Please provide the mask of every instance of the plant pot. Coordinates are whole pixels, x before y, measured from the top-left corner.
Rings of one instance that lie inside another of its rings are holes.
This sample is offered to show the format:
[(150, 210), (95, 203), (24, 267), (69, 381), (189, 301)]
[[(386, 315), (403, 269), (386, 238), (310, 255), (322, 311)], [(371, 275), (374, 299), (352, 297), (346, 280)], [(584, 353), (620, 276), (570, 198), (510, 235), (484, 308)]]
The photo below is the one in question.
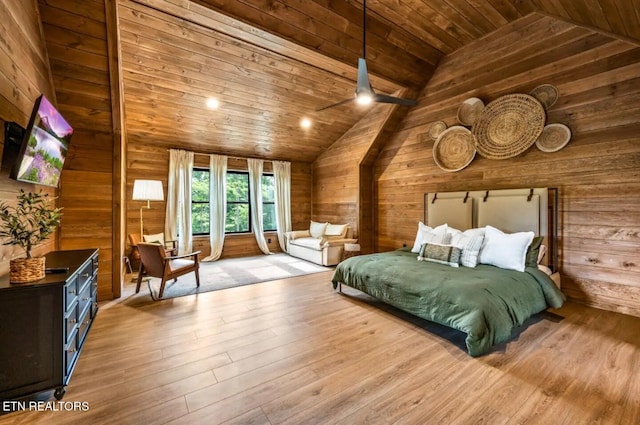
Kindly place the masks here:
[(39, 280), (45, 277), (45, 257), (34, 257), (32, 258), (23, 258), (10, 260), (10, 283), (25, 283)]

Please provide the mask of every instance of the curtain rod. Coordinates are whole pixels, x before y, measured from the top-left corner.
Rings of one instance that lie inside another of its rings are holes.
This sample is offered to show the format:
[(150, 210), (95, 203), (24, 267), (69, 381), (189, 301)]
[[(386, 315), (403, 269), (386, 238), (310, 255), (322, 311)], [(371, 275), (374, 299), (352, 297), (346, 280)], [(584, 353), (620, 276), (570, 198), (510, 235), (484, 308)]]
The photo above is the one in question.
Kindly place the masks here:
[[(217, 154), (218, 155), (226, 156), (228, 158), (240, 160), (255, 159), (260, 159), (266, 162), (271, 162), (276, 161), (262, 158), (250, 157), (241, 157), (233, 156), (229, 155)], [(193, 152), (194, 155), (208, 156), (213, 154), (196, 152), (194, 151), (190, 151), (183, 149), (176, 149), (168, 148), (167, 151), (176, 150), (183, 150), (189, 152)]]

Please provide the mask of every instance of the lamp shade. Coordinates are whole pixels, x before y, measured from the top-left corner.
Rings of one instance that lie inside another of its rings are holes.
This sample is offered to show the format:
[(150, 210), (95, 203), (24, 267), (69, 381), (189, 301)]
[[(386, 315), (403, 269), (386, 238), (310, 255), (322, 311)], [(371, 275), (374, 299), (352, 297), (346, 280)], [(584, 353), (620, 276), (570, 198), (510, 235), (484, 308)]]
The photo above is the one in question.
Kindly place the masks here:
[(162, 182), (157, 180), (135, 180), (134, 182), (133, 195), (132, 200), (150, 201), (164, 201), (164, 196), (163, 191)]

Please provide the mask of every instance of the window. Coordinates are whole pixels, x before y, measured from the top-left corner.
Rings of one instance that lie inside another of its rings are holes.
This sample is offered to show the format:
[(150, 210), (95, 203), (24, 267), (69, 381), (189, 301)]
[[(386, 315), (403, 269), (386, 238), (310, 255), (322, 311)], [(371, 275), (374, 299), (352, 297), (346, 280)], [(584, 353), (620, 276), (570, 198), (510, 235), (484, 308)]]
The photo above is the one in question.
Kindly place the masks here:
[(227, 186), (226, 192), (227, 198), (227, 205), (225, 229), (225, 233), (241, 233), (250, 231), (250, 212), (249, 189), (249, 178), (248, 173), (236, 172), (227, 172), (226, 180)]
[(265, 175), (263, 174), (261, 183), (262, 187), (263, 217), (263, 231), (276, 231), (276, 221), (275, 198), (275, 179), (273, 175)]
[(192, 205), (191, 209), (192, 219), (192, 233), (195, 235), (209, 234), (209, 214), (209, 170), (194, 169), (192, 175)]
[[(249, 188), (249, 177), (248, 172), (236, 171), (228, 171), (226, 176), (227, 190), (227, 205), (225, 229), (225, 233), (247, 233), (252, 231), (250, 213)], [(210, 200), (209, 187), (209, 169), (194, 169), (192, 180), (192, 230), (194, 235), (205, 235), (210, 233), (209, 218), (209, 204)], [(276, 231), (274, 176), (262, 174), (263, 224), (264, 231)]]

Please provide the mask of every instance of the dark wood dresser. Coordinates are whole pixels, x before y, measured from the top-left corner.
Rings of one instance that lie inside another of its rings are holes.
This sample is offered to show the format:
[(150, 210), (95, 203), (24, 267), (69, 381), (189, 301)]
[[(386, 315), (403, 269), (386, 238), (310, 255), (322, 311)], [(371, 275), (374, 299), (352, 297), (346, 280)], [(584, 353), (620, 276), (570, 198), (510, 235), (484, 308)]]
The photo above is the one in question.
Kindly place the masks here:
[(56, 251), (46, 254), (46, 268), (68, 268), (68, 271), (46, 274), (45, 278), (34, 282), (22, 284), (10, 284), (8, 276), (0, 276), (0, 400), (12, 400), (55, 389), (54, 395), (58, 401), (62, 398), (97, 310), (97, 291), (98, 249), (86, 250)]

